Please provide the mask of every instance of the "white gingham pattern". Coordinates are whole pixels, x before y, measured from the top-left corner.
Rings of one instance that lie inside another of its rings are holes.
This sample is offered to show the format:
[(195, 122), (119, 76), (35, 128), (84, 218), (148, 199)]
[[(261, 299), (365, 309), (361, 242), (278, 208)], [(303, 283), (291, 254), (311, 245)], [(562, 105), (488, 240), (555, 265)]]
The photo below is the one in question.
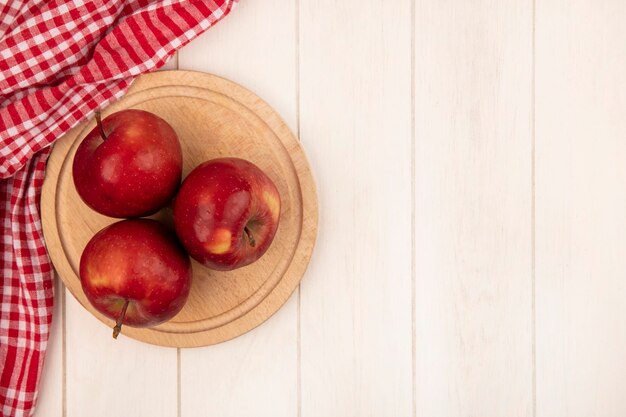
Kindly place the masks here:
[(39, 214), (39, 198), (45, 170), (45, 163), (52, 143), (79, 122), (121, 96), (137, 75), (157, 68), (164, 64), (174, 52), (229, 13), (237, 0), (11, 0), (0, 3), (0, 221), (2, 229), (0, 268), (3, 277), (0, 286), (0, 409), (4, 416), (32, 415), (51, 322), (53, 298), (53, 271), (44, 245)]

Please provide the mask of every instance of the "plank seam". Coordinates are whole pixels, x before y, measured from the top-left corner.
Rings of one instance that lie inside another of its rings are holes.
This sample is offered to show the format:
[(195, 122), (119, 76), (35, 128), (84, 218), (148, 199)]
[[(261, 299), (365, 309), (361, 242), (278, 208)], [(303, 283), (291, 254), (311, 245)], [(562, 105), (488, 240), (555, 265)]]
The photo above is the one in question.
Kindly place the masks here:
[(415, 162), (416, 156), (415, 113), (416, 109), (415, 96), (415, 16), (416, 10), (415, 0), (411, 0), (411, 10), (410, 14), (411, 22), (411, 40), (410, 44), (411, 66), (411, 320), (412, 324), (411, 333), (411, 355), (412, 377), (411, 381), (412, 385), (411, 400), (411, 415), (415, 417), (417, 412), (416, 395), (416, 294), (416, 263), (415, 259), (416, 243), (416, 235), (415, 230), (416, 224), (415, 215), (416, 209), (415, 205), (416, 189), (416, 184), (415, 177), (416, 171)]
[[(295, 23), (295, 81), (296, 103), (296, 132), (297, 140), (300, 141), (300, 132), (301, 128), (300, 123), (300, 15), (300, 0), (295, 0), (294, 25)], [(296, 398), (297, 408), (296, 413), (298, 417), (302, 417), (302, 409), (301, 356), (302, 351), (301, 346), (301, 283), (299, 283), (297, 289), (297, 299), (296, 344), (296, 359), (297, 363), (296, 370), (296, 382), (297, 400)]]
[(532, 361), (532, 413), (533, 417), (537, 416), (536, 393), (536, 292), (536, 171), (535, 167), (536, 161), (536, 60), (536, 50), (535, 46), (536, 38), (536, 0), (532, 0), (532, 87), (531, 95), (532, 99), (531, 108), (532, 131), (531, 140), (531, 241), (531, 263), (532, 285), (531, 291), (532, 295), (531, 306), (532, 313), (531, 322), (531, 331), (532, 351), (531, 355)]

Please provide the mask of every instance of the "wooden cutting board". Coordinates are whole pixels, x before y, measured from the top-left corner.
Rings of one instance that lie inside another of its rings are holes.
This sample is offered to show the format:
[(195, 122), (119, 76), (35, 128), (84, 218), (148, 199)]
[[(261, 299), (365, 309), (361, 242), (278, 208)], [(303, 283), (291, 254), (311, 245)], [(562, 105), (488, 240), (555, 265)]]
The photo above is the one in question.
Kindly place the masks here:
[[(227, 272), (212, 271), (193, 261), (193, 283), (188, 302), (180, 313), (171, 320), (154, 328), (141, 329), (124, 326), (121, 334), (146, 342), (163, 346), (190, 347), (210, 345), (236, 337), (261, 324), (282, 306), (299, 283), (311, 256), (317, 232), (317, 201), (314, 182), (304, 153), (297, 140), (277, 113), (253, 93), (234, 83), (210, 74), (186, 71), (167, 71), (144, 75), (138, 78), (123, 98), (103, 111), (103, 116), (128, 108), (147, 110), (160, 116), (173, 126), (181, 142), (184, 160), (183, 177), (201, 162), (213, 158), (231, 156), (247, 159), (256, 164), (272, 178), (281, 194), (282, 210), (278, 231), (270, 248), (260, 260), (246, 267)], [(114, 323), (94, 309), (84, 295), (78, 276), (80, 256), (89, 239), (102, 228), (119, 220), (102, 216), (86, 206), (76, 192), (72, 177), (72, 160), (78, 144), (95, 125), (95, 120), (90, 120), (74, 128), (56, 143), (48, 163), (41, 203), (44, 235), (50, 256), (59, 275), (74, 297), (88, 310), (112, 329)], [(153, 216), (171, 225), (171, 210), (165, 209)]]

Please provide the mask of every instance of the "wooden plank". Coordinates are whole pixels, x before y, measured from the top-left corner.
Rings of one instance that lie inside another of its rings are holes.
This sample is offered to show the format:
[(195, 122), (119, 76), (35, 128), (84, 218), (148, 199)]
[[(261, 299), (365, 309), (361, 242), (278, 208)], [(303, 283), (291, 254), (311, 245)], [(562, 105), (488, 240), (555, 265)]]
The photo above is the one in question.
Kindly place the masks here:
[(203, 71), (218, 75), (238, 83), (254, 92), (263, 99), (280, 114), (292, 130), (296, 133), (296, 65), (295, 12), (293, 3), (279, 0), (248, 0), (239, 2), (232, 14), (178, 52), (179, 69)]
[(537, 394), (537, 417), (622, 417), (626, 411), (626, 363), (624, 359), (626, 344), (626, 216), (626, 172), (624, 165), (626, 154), (626, 4), (618, 0), (586, 1), (547, 0), (536, 3), (536, 234)]
[(177, 360), (176, 349), (151, 345), (128, 338), (122, 335), (116, 340), (112, 338), (112, 330), (99, 321), (78, 303), (66, 289), (66, 387), (67, 417), (84, 416), (87, 412), (90, 417), (106, 417), (114, 415), (151, 416), (171, 417), (176, 415), (177, 405)]
[(301, 285), (301, 417), (334, 416), (386, 416), (401, 417), (411, 415), (411, 327), (411, 37), (410, 0), (404, 0), (376, 7), (358, 0), (334, 1), (301, 0), (299, 14), (301, 139), (308, 153), (318, 184), (321, 219), (317, 244), (308, 273)]
[[(231, 416), (266, 415), (276, 417), (295, 416), (297, 411), (297, 297), (292, 297), (280, 311), (260, 327), (238, 338), (212, 347), (181, 350), (181, 371), (180, 378), (181, 416), (197, 416), (200, 410), (207, 415)], [(296, 97), (295, 16), (294, 3), (277, 0), (249, 0), (240, 3), (231, 16), (179, 52), (179, 68), (209, 72), (235, 81), (255, 92), (279, 112), (293, 130), (296, 126)]]
[(205, 348), (181, 349), (181, 416), (214, 415), (224, 417), (259, 416), (295, 417), (297, 413), (297, 358), (296, 354), (297, 312), (297, 297), (293, 297), (275, 315), (262, 325), (231, 341)]
[(532, 1), (514, 1), (437, 2), (417, 0), (415, 12), (415, 311), (416, 415), (433, 417), (482, 416), (533, 416), (532, 295), (532, 42), (533, 15)]
[(39, 392), (34, 416), (49, 417), (61, 417), (63, 412), (64, 370), (63, 347), (64, 342), (63, 321), (63, 287), (59, 278), (55, 276), (54, 299), (54, 303), (51, 329), (44, 361), (44, 365), (39, 385)]

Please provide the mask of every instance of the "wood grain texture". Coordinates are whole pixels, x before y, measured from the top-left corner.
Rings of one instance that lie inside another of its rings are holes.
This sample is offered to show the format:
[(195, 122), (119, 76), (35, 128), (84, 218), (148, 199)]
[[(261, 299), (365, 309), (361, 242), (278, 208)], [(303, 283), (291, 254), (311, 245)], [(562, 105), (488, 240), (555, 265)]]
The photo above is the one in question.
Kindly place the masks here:
[[(136, 80), (124, 98), (102, 111), (104, 116), (128, 108), (147, 110), (165, 119), (178, 134), (183, 152), (183, 176), (204, 161), (219, 157), (236, 156), (254, 162), (272, 179), (281, 196), (281, 213), (279, 227), (271, 246), (262, 258), (247, 267), (227, 272), (213, 271), (193, 261), (194, 277), (189, 297), (181, 312), (171, 320), (153, 328), (134, 328), (126, 326), (122, 333), (139, 340), (165, 346), (186, 347), (203, 346), (224, 341), (240, 335), (264, 321), (282, 305), (297, 286), (310, 258), (316, 236), (317, 208), (315, 188), (306, 159), (297, 141), (277, 114), (254, 94), (231, 82), (199, 72), (172, 71), (145, 75)], [(95, 310), (84, 295), (78, 276), (78, 267), (83, 248), (96, 232), (118, 220), (103, 216), (90, 209), (78, 196), (72, 180), (72, 163), (75, 151), (82, 139), (95, 125), (93, 119), (75, 128), (58, 141), (50, 157), (42, 197), (42, 215), (48, 251), (64, 283), (81, 304), (110, 327), (115, 323)], [(171, 210), (166, 208), (153, 216), (171, 224)]]
[(415, 19), (415, 247), (416, 410), (418, 416), (441, 417), (475, 416), (488, 417), (533, 416), (532, 306), (532, 1), (433, 2), (420, 0), (416, 2)]
[[(193, 417), (207, 415), (226, 417), (258, 416), (291, 417), (297, 416), (297, 344), (298, 300), (295, 294), (270, 320), (243, 336), (212, 347), (181, 350), (181, 417)], [(251, 89), (278, 111), (293, 131), (297, 130), (296, 113), (295, 2), (279, 0), (246, 0), (241, 2), (231, 16), (191, 43), (180, 52), (179, 67), (222, 75)], [(314, 279), (307, 273), (304, 279)]]
[(223, 417), (257, 416), (280, 417), (297, 417), (297, 297), (291, 297), (285, 305), (271, 319), (249, 332), (231, 341), (208, 347), (181, 350), (181, 417), (194, 417), (200, 415), (213, 415)]
[(208, 72), (231, 80), (250, 89), (278, 112), (293, 132), (297, 132), (296, 107), (296, 51), (295, 2), (276, 0), (248, 0), (239, 2), (232, 16), (224, 20), (188, 45), (179, 52), (179, 69)]
[(405, 417), (411, 415), (412, 392), (411, 335), (411, 38), (410, 0), (402, 0), (390, 5), (357, 1), (301, 0), (299, 18), (301, 139), (308, 150), (319, 183), (321, 219), (318, 244), (308, 278), (301, 283), (301, 417), (351, 417), (374, 416)]
[(51, 329), (48, 342), (45, 359), (39, 386), (40, 387), (36, 407), (35, 417), (61, 417), (63, 413), (64, 371), (64, 345), (63, 318), (63, 298), (62, 294), (64, 288), (58, 276), (55, 276), (54, 297), (54, 303)]
[(626, 271), (626, 169), (626, 3), (618, 0), (586, 1), (537, 1), (536, 20), (536, 234), (537, 394), (537, 417), (620, 417), (626, 414)]
[(125, 337), (120, 337), (116, 340), (111, 337), (111, 331), (79, 304), (69, 291), (66, 291), (66, 385), (67, 417), (106, 417), (110, 416), (171, 417), (176, 415), (176, 376), (177, 370), (176, 349), (150, 345)]

